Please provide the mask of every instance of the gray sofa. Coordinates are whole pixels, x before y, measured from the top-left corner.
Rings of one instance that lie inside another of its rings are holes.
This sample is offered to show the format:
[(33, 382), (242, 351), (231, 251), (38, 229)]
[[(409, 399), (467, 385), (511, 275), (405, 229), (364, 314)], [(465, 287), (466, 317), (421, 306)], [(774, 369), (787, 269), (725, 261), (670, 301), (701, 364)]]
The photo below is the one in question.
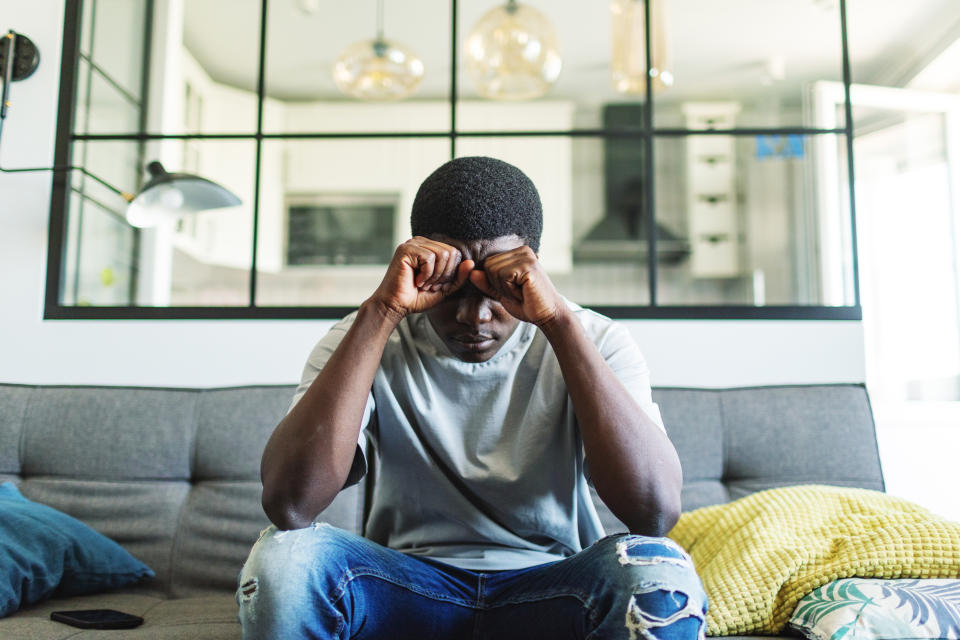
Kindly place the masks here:
[[(155, 570), (156, 577), (127, 590), (91, 596), (48, 600), (0, 620), (0, 636), (3, 640), (118, 637), (151, 638), (239, 638), (234, 593), (238, 571), (260, 530), (269, 524), (260, 507), (259, 461), (263, 446), (291, 399), (293, 386), (257, 386), (206, 390), (108, 387), (0, 385), (0, 482), (13, 479), (26, 497), (66, 512), (112, 538)], [(865, 389), (859, 385), (816, 385), (715, 390), (662, 388), (653, 391), (670, 435), (679, 450), (685, 475), (684, 506), (686, 510), (735, 499), (765, 488), (802, 483), (823, 483), (883, 490), (883, 483), (871, 410)], [(144, 616), (144, 626), (125, 632), (82, 631), (48, 620), (51, 610), (109, 607)], [(375, 469), (367, 482), (343, 492), (319, 518), (351, 531), (362, 531), (364, 495), (375, 480)], [(601, 504), (607, 532), (626, 529)]]

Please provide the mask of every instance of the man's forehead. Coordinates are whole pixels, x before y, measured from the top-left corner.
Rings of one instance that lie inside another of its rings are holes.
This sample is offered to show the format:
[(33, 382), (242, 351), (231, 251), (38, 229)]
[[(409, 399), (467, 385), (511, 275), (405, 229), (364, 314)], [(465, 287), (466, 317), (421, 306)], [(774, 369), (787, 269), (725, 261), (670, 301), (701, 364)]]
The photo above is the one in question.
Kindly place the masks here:
[(460, 251), (464, 259), (470, 259), (480, 265), (487, 257), (517, 248), (525, 244), (522, 238), (514, 234), (496, 237), (491, 239), (471, 240), (458, 240), (442, 234), (435, 234), (430, 236), (433, 239), (455, 247)]

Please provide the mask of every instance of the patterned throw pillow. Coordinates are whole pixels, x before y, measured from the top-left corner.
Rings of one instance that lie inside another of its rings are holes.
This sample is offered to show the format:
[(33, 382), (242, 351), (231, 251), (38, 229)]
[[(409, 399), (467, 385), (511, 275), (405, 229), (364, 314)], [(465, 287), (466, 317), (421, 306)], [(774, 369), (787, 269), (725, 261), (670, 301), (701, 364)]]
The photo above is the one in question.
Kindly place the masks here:
[(834, 581), (814, 590), (800, 600), (789, 622), (791, 628), (812, 640), (875, 640), (938, 639), (957, 640), (960, 636), (960, 580), (938, 579), (872, 579), (850, 578)]

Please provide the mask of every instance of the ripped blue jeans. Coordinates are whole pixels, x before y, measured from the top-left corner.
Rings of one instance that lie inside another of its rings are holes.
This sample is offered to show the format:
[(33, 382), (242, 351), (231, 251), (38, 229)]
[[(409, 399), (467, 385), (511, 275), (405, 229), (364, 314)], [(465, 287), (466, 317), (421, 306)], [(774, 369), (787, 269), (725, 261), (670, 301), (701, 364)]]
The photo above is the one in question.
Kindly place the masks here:
[(704, 638), (707, 600), (688, 555), (670, 539), (621, 534), (609, 536), (567, 559), (517, 570), (475, 572), (426, 558), (405, 554), (320, 522), (304, 529), (281, 531), (271, 526), (260, 535), (240, 575), (237, 597), (244, 638), (286, 638), (422, 640), (436, 638), (465, 639), (615, 639), (676, 640)]

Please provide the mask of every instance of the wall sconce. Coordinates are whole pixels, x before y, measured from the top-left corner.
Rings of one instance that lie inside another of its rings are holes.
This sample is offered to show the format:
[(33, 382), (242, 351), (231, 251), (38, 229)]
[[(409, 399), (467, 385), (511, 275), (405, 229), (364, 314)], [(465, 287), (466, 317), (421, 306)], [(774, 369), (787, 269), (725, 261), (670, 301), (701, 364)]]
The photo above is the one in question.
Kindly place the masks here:
[[(207, 179), (190, 174), (168, 173), (159, 162), (151, 162), (147, 168), (152, 177), (137, 195), (121, 190), (80, 166), (63, 166), (20, 168), (0, 168), (2, 173), (17, 173), (47, 171), (79, 171), (118, 195), (128, 202), (126, 218), (131, 225), (138, 227), (151, 227), (205, 210), (239, 205), (242, 201), (227, 189)], [(30, 77), (39, 64), (39, 51), (29, 38), (10, 30), (0, 41), (0, 65), (3, 71), (2, 101), (0, 105), (0, 138), (2, 138), (3, 124), (11, 103), (9, 99), (10, 83)]]

